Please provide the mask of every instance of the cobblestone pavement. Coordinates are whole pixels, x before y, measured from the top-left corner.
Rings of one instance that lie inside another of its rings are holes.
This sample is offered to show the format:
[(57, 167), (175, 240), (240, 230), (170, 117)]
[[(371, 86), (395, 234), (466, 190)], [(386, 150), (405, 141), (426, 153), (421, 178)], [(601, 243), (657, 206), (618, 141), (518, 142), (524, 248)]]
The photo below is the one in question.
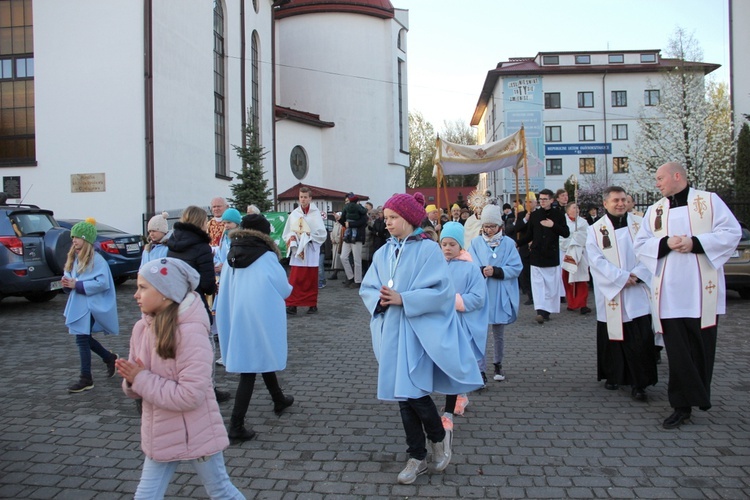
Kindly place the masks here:
[[(232, 481), (250, 498), (555, 498), (750, 498), (750, 305), (730, 291), (727, 316), (721, 318), (711, 411), (694, 413), (692, 422), (677, 430), (662, 430), (661, 421), (671, 412), (666, 398), (667, 360), (659, 366), (659, 383), (648, 391), (649, 403), (632, 402), (628, 390), (608, 391), (595, 378), (595, 318), (564, 311), (542, 327), (534, 322), (532, 306), (523, 306), (520, 320), (505, 330), (506, 382), (492, 382), (483, 392), (471, 394), (465, 417), (456, 417), (453, 460), (444, 473), (421, 475), (413, 485), (396, 485), (396, 476), (408, 458), (397, 404), (376, 401), (376, 363), (372, 353), (367, 314), (355, 290), (344, 289), (338, 281), (330, 281), (320, 295), (320, 313), (289, 318), (289, 365), (279, 376), (285, 391), (295, 397), (295, 403), (280, 419), (273, 414), (271, 399), (259, 381), (247, 419), (259, 437), (224, 451)], [(131, 498), (139, 480), (143, 457), (139, 444), (139, 418), (134, 405), (121, 391), (119, 377), (105, 379), (105, 366), (94, 356), (95, 389), (71, 396), (65, 388), (77, 378), (79, 363), (74, 341), (65, 331), (62, 313), (66, 299), (62, 295), (43, 305), (12, 298), (0, 301), (0, 363), (3, 382), (0, 388), (0, 498), (97, 499)], [(126, 356), (129, 334), (139, 314), (133, 300), (134, 280), (118, 287), (121, 336), (100, 338), (106, 347)], [(205, 498), (205, 492), (188, 466), (180, 466), (167, 493), (169, 498)], [(234, 392), (239, 377), (217, 369), (218, 386)], [(232, 401), (221, 405), (226, 422), (229, 418)]]

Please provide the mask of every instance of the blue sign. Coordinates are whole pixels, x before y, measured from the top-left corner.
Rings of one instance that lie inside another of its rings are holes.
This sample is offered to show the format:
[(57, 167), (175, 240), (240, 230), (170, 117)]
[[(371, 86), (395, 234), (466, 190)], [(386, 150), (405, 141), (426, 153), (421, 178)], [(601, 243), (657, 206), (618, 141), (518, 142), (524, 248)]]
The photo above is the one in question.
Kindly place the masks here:
[(611, 154), (611, 143), (577, 143), (573, 144), (545, 144), (545, 155), (548, 156), (573, 155), (586, 155)]
[(521, 129), (522, 124), (525, 130), (525, 134), (527, 138), (542, 138), (542, 111), (526, 110), (524, 111), (506, 111), (506, 127), (509, 135)]

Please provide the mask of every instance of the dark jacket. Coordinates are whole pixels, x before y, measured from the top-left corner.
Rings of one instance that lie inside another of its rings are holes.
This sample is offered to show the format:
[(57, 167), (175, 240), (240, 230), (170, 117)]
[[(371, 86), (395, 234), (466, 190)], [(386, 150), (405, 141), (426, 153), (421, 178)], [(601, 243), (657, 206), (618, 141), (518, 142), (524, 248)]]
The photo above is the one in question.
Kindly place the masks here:
[[(518, 242), (525, 237), (528, 231), (528, 225), (524, 219), (525, 219), (527, 212), (526, 210), (519, 212), (518, 217), (514, 220), (514, 224), (509, 227), (506, 223), (506, 235), (516, 240), (518, 245)], [(519, 254), (523, 259), (528, 259), (530, 252), (528, 244), (524, 244), (517, 247)]]
[(351, 229), (357, 228), (357, 235), (354, 243), (359, 242), (364, 243), (366, 239), (367, 224), (368, 220), (367, 209), (358, 203), (352, 202), (346, 204), (339, 222), (342, 226), (346, 226), (345, 222), (349, 223), (348, 227)]
[(390, 236), (390, 234), (386, 228), (386, 224), (384, 219), (380, 218), (376, 218), (372, 223), (372, 224), (369, 228), (373, 235), (373, 253), (378, 249), (384, 245), (387, 240)]
[(195, 290), (202, 295), (213, 295), (216, 291), (216, 281), (209, 235), (200, 228), (191, 224), (180, 222), (174, 224), (173, 233), (167, 243), (168, 251), (167, 256), (176, 258), (186, 262), (200, 274), (199, 286)]
[(227, 264), (232, 268), (244, 268), (248, 267), (264, 254), (267, 252), (274, 252), (279, 260), (280, 258), (280, 252), (277, 246), (269, 236), (259, 231), (244, 229), (236, 229), (229, 234), (231, 245), (227, 257)]
[[(526, 235), (518, 240), (517, 244), (521, 246), (531, 242), (530, 257), (530, 265), (538, 267), (554, 267), (560, 265), (559, 244), (559, 237), (568, 237), (570, 232), (562, 210), (551, 208), (547, 210), (541, 209), (533, 211), (527, 224), (528, 228)], [(542, 225), (541, 220), (550, 219), (554, 225), (549, 228)]]

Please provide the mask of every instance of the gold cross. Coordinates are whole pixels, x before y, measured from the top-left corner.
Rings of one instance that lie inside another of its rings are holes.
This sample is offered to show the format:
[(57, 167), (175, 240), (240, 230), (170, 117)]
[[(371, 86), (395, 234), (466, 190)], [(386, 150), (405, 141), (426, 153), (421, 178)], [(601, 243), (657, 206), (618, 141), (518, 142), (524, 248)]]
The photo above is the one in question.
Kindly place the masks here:
[(694, 199), (693, 206), (694, 204), (694, 209), (699, 215), (702, 220), (704, 214), (707, 210), (707, 204), (705, 200), (699, 195)]
[(707, 293), (712, 294), (713, 291), (716, 287), (717, 286), (713, 284), (711, 280), (709, 280), (708, 285), (704, 288), (709, 292)]
[(613, 299), (607, 304), (611, 307), (611, 309), (614, 311), (619, 305), (620, 304)]
[(636, 233), (640, 230), (639, 229), (640, 226), (638, 222), (633, 222), (633, 228)]

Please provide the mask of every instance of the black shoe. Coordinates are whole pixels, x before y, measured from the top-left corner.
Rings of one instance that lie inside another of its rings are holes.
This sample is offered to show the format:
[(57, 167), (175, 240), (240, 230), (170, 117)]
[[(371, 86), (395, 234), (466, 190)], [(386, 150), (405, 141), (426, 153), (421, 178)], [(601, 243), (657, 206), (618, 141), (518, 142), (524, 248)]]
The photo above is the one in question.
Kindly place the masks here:
[(523, 305), (533, 305), (533, 299), (530, 298), (524, 302)]
[(116, 371), (115, 361), (117, 360), (119, 356), (115, 353), (111, 353), (113, 356), (111, 360), (107, 362), (106, 361), (107, 369), (107, 374), (108, 378), (112, 378), (115, 375)]
[(68, 387), (68, 393), (78, 393), (86, 391), (92, 389), (94, 386), (93, 379), (89, 377), (85, 377), (81, 376), (77, 382)]
[(335, 272), (326, 279), (330, 280), (338, 280), (337, 273)]
[(308, 309), (306, 314), (317, 314), (318, 310), (317, 306), (313, 306)]
[(278, 416), (280, 416), (286, 408), (290, 407), (294, 402), (294, 396), (287, 396), (282, 394), (281, 398), (274, 401), (274, 413)]
[(677, 428), (690, 419), (691, 415), (691, 407), (686, 407), (684, 408), (676, 408), (672, 415), (665, 419), (663, 423), (663, 428), (670, 429)]
[(354, 281), (353, 279), (347, 279), (342, 282), (342, 284), (345, 288), (346, 287), (351, 284), (355, 282)]
[(230, 392), (226, 391), (222, 391), (218, 389), (215, 386), (214, 390), (215, 396), (218, 403), (222, 403), (227, 401), (231, 399), (231, 396)]
[(585, 306), (580, 309), (580, 314), (583, 315), (589, 314), (589, 313), (593, 311), (589, 308)]
[(646, 402), (647, 400), (647, 396), (644, 389), (640, 388), (637, 388), (633, 387), (631, 393), (631, 398), (636, 401), (642, 402)]
[(289, 315), (296, 315), (297, 313), (297, 307), (295, 306), (290, 306), (286, 308), (286, 313)]
[(481, 375), (483, 383), (482, 387), (479, 389), (481, 390), (486, 388), (487, 380), (488, 380), (485, 372), (483, 371), (482, 370)]
[(543, 315), (539, 314), (537, 314), (535, 318), (536, 322), (539, 324), (543, 324), (545, 320)]
[(361, 283), (360, 283), (353, 282), (348, 285), (347, 284), (347, 288), (352, 289), (359, 289), (361, 285)]
[(246, 429), (243, 425), (238, 427), (230, 426), (228, 432), (228, 436), (230, 440), (237, 442), (243, 442), (248, 441), (252, 439), (256, 436), (256, 432), (251, 429)]
[(610, 383), (605, 383), (605, 389), (610, 390), (617, 390), (619, 389), (619, 385), (618, 384)]
[(560, 303), (562, 304), (566, 304), (567, 302), (566, 297), (561, 297), (560, 299)]

